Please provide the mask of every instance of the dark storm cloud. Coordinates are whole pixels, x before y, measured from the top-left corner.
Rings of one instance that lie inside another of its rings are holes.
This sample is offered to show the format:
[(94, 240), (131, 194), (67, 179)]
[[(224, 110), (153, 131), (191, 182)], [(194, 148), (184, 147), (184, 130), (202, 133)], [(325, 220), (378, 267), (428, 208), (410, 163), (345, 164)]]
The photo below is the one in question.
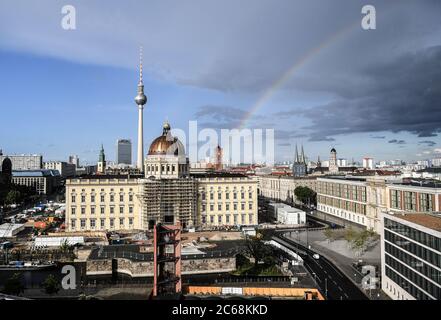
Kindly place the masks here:
[(393, 140), (389, 140), (388, 143), (393, 144), (395, 144), (402, 145), (407, 143), (403, 140), (391, 139)]
[(436, 142), (429, 140), (423, 140), (425, 141), (420, 141), (417, 143), (421, 145), (422, 144), (428, 145), (426, 146), (430, 147), (435, 146), (436, 144)]
[(312, 121), (312, 125), (306, 127), (312, 131), (311, 140), (326, 140), (333, 136), (354, 133), (389, 131), (396, 133), (405, 131), (415, 134), (420, 137), (432, 137), (437, 135), (441, 130), (441, 46), (435, 46), (417, 52), (404, 54), (390, 61), (374, 64), (365, 70), (364, 76), (367, 80), (362, 87), (351, 86), (349, 97), (356, 91), (355, 98), (344, 98), (303, 112), (303, 115)]

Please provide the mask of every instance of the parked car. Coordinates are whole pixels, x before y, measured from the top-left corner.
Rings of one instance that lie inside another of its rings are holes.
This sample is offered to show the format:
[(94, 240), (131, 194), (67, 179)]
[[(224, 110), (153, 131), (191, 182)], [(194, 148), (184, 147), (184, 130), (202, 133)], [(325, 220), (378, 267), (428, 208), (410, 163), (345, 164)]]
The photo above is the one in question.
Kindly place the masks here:
[(318, 260), (320, 258), (319, 254), (315, 253), (313, 256), (314, 259)]

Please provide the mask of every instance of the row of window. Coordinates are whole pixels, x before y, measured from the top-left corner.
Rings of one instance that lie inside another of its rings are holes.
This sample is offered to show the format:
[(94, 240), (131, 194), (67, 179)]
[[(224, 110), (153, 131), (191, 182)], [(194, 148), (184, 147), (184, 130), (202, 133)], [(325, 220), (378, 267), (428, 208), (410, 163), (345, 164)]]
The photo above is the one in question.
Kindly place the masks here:
[[(80, 219), (79, 221), (79, 225), (77, 225), (78, 220), (74, 219), (71, 219), (71, 222), (70, 226), (71, 230), (76, 230), (77, 226), (81, 229), (94, 229), (98, 228), (103, 229), (110, 227), (108, 228), (114, 228), (116, 227), (115, 223), (117, 221), (118, 223), (119, 221), (119, 228), (121, 229), (125, 227), (126, 218), (119, 218), (119, 219), (115, 221), (115, 217), (109, 219)], [(127, 220), (129, 228), (133, 227), (134, 219), (135, 218), (129, 217)]]
[(337, 183), (318, 181), (317, 184), (317, 193), (329, 195), (342, 198), (364, 202), (366, 201), (366, 187), (362, 186), (353, 185)]
[(246, 214), (240, 214), (242, 215), (235, 214), (233, 215), (220, 215), (214, 216), (215, 215), (206, 216), (204, 214), (201, 218), (202, 222), (202, 224), (207, 224), (205, 223), (213, 224), (217, 223), (219, 225), (224, 224), (228, 224), (232, 223), (237, 224), (253, 224), (254, 222), (254, 215), (249, 213), (248, 218), (248, 222), (246, 219)]
[(441, 271), (432, 267), (423, 261), (418, 259), (402, 250), (391, 244), (385, 241), (385, 252), (390, 255), (402, 262), (406, 265), (418, 271), (422, 274), (438, 283), (441, 283)]
[(399, 234), (409, 238), (436, 250), (441, 252), (441, 238), (432, 235), (400, 223), (386, 218), (384, 220), (385, 228), (393, 231)]
[(357, 203), (340, 199), (333, 198), (321, 195), (318, 195), (317, 200), (318, 198), (318, 203), (325, 204), (333, 207), (338, 208), (345, 210), (354, 212), (359, 214), (366, 215), (366, 205), (364, 204)]
[(432, 298), (418, 288), (410, 282), (401, 276), (396, 272), (390, 268), (391, 267), (386, 266), (385, 271), (386, 274), (391, 280), (400, 285), (401, 289), (402, 288), (416, 299), (419, 300), (431, 300)]
[[(437, 299), (441, 298), (441, 287), (428, 280), (412, 270), (405, 265), (399, 261), (393, 258), (388, 255), (386, 255), (385, 259), (386, 267), (389, 267), (401, 275), (406, 278), (412, 283), (416, 285)], [(404, 286), (403, 289), (407, 290)]]
[(441, 267), (441, 255), (414, 242), (410, 241), (391, 232), (385, 229), (385, 240), (390, 242), (394, 244), (404, 250), (411, 253), (424, 260), (438, 267)]
[[(230, 193), (228, 192), (225, 193), (225, 199), (228, 200), (230, 199)], [(214, 193), (209, 193), (209, 200), (214, 200)], [(222, 200), (222, 194), (220, 191), (217, 195), (217, 199), (220, 200)], [(238, 193), (234, 192), (233, 194), (233, 198), (234, 200), (238, 199)], [(202, 200), (206, 200), (206, 193), (203, 192), (201, 195)], [(245, 192), (241, 192), (240, 194), (240, 198), (243, 199), (245, 199)], [(253, 199), (253, 194), (254, 193), (250, 192), (248, 194), (248, 199)]]
[[(391, 201), (390, 206), (393, 208), (402, 210), (413, 211), (422, 211), (429, 212), (434, 211), (434, 195), (430, 194), (423, 193), (419, 193), (407, 191), (395, 190), (390, 190), (390, 197)], [(402, 196), (404, 199), (404, 203), (402, 203)], [(417, 200), (419, 207), (417, 210)]]
[(163, 164), (159, 165), (158, 164), (154, 165), (147, 165), (145, 170), (149, 173), (153, 173), (170, 174), (174, 174), (175, 172), (178, 167), (180, 171), (185, 172), (187, 168), (187, 165), (182, 164), (178, 165), (179, 167), (175, 164), (169, 165), (171, 164)]
[[(119, 214), (125, 214), (125, 208), (124, 206), (120, 206), (119, 209)], [(90, 214), (92, 215), (96, 213), (96, 208), (92, 206), (91, 208), (90, 206)], [(115, 207), (111, 206), (110, 205), (109, 210), (110, 214), (114, 214), (115, 212)], [(81, 214), (84, 215), (86, 214), (86, 207), (81, 207), (80, 210)], [(76, 207), (72, 207), (71, 210), (71, 215), (75, 215), (77, 211), (75, 210), (77, 209)], [(105, 210), (106, 211), (104, 206), (101, 206), (100, 209), (100, 214), (105, 214)], [(133, 208), (134, 207), (130, 206), (128, 208), (128, 213), (131, 214), (133, 213)]]
[[(90, 202), (95, 203), (96, 199), (96, 196), (94, 195), (90, 195)], [(109, 196), (109, 200), (110, 202), (114, 202), (115, 200), (115, 195), (111, 194)], [(85, 203), (86, 201), (86, 197), (85, 195), (81, 195), (80, 197), (81, 203)], [(125, 198), (123, 194), (120, 194), (119, 197), (119, 202), (124, 202), (125, 200)], [(100, 195), (100, 197), (99, 198), (102, 203), (106, 201), (105, 195)], [(74, 203), (75, 203), (77, 198), (76, 195), (72, 195), (71, 198), (71, 202)], [(133, 202), (133, 195), (131, 194), (129, 194), (128, 200), (129, 202)]]
[(365, 225), (365, 218), (362, 216), (347, 212), (337, 209), (322, 205), (318, 204), (320, 205), (317, 206), (318, 210), (335, 215), (343, 219), (349, 220), (361, 224)]
[[(215, 206), (214, 204), (210, 204), (208, 207), (209, 210), (207, 211), (212, 212), (215, 211)], [(232, 210), (237, 211), (238, 209), (238, 204), (236, 203), (234, 203), (232, 207)], [(223, 211), (222, 207), (224, 206), (222, 204), (218, 204), (217, 207), (217, 211)], [(229, 211), (230, 209), (231, 208), (229, 203), (226, 203), (225, 206), (225, 211)], [(206, 204), (202, 204), (202, 212), (206, 212), (207, 210), (207, 208)], [(241, 203), (240, 206), (240, 210), (243, 211), (245, 210), (245, 203)], [(253, 210), (253, 203), (249, 203), (248, 206), (248, 210)]]

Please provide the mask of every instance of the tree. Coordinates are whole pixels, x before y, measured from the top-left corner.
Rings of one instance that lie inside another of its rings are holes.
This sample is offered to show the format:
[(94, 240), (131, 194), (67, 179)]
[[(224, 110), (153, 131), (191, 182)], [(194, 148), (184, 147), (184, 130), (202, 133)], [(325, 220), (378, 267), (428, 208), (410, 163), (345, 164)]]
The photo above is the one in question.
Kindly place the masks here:
[(326, 229), (325, 229), (324, 233), (325, 237), (329, 240), (327, 241), (330, 242), (334, 240), (335, 238), (335, 233), (332, 229), (328, 228)]
[(14, 273), (6, 282), (2, 291), (3, 293), (17, 296), (24, 292), (24, 287), (21, 281), (21, 275), (18, 273)]
[(269, 261), (265, 258), (272, 256), (272, 249), (271, 247), (266, 245), (262, 239), (263, 238), (262, 234), (258, 233), (256, 236), (252, 237), (248, 237), (246, 241), (246, 253), (249, 257), (254, 258), (254, 263), (256, 267), (258, 265), (260, 261), (265, 261), (265, 262)]
[(59, 282), (55, 277), (54, 275), (50, 274), (44, 281), (42, 284), (42, 286), (47, 294), (51, 295), (56, 293), (60, 290), (60, 286)]
[(316, 196), (316, 192), (315, 192), (311, 189), (309, 187), (303, 186), (299, 186), (295, 188), (294, 193), (297, 199), (303, 203), (304, 204), (316, 203), (315, 202)]
[(10, 190), (7, 194), (5, 198), (5, 203), (8, 204), (14, 204), (20, 202), (21, 196), (21, 195), (20, 191), (16, 190)]

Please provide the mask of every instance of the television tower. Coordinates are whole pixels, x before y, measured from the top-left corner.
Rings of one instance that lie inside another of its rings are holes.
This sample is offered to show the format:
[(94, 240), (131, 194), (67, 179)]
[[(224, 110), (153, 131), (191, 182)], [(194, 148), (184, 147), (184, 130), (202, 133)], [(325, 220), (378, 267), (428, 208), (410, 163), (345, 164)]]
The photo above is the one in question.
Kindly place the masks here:
[(143, 112), (144, 106), (147, 102), (147, 98), (144, 93), (143, 76), (143, 56), (142, 47), (140, 47), (140, 55), (139, 72), (138, 93), (136, 97), (135, 96), (135, 101), (138, 106), (138, 134), (137, 157), (137, 168), (142, 172), (144, 172), (144, 159), (143, 126)]

